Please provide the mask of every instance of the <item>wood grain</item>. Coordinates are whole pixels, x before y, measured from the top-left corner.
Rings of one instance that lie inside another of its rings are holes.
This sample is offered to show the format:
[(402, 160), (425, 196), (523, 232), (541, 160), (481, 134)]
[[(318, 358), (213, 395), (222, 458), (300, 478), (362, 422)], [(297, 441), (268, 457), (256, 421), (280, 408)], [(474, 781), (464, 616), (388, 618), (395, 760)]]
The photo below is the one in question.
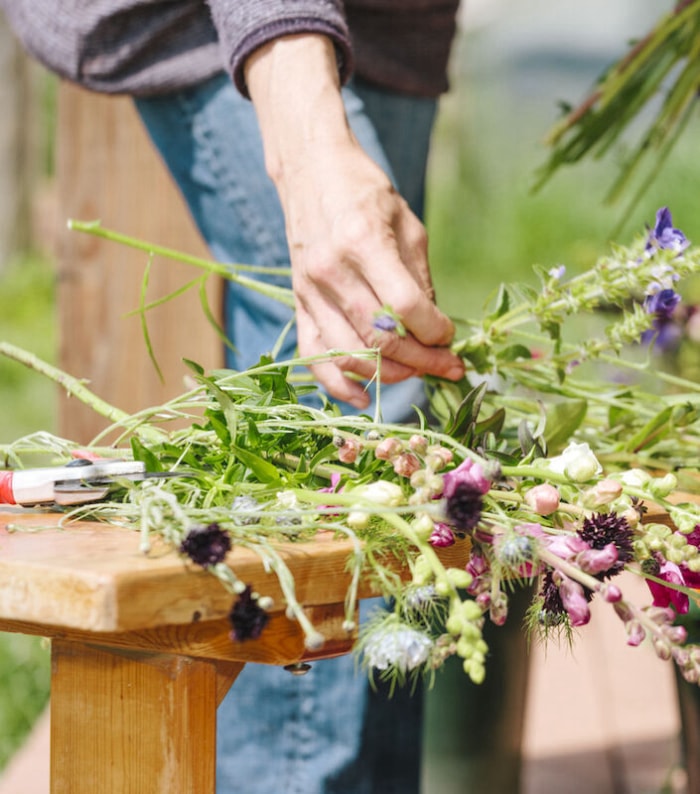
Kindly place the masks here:
[[(58, 304), (60, 343), (59, 366), (72, 375), (89, 380), (92, 389), (105, 400), (130, 413), (159, 404), (183, 392), (184, 357), (196, 361), (206, 369), (223, 365), (223, 345), (205, 318), (196, 289), (147, 313), (151, 341), (164, 378), (162, 382), (148, 355), (139, 317), (126, 315), (138, 308), (148, 254), (64, 228), (58, 238)], [(190, 254), (210, 258), (182, 200), (144, 130), (130, 99), (97, 95), (64, 83), (59, 89), (57, 165), (58, 201), (63, 222), (70, 218), (86, 221), (99, 220), (107, 228)], [(59, 433), (80, 443), (88, 443), (107, 423), (82, 403), (62, 397), (60, 403)], [(153, 262), (147, 296), (152, 300), (166, 295), (201, 274), (191, 266), (159, 259)], [(214, 315), (221, 316), (222, 283), (210, 279), (209, 298)]]

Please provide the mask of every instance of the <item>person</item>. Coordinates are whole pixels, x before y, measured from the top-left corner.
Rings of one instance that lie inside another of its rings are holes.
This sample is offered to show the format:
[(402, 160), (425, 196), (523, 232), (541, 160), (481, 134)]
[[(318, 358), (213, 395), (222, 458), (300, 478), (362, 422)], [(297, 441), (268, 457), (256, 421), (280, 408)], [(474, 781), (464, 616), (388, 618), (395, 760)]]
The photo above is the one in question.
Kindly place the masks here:
[[(447, 68), (460, 0), (176, 0), (166, 3), (149, 0), (0, 0), (9, 22), (29, 52), (55, 73), (94, 91), (131, 95), (154, 143), (175, 180), (206, 243), (217, 260), (279, 267), (291, 264), (297, 328), (287, 335), (278, 355), (319, 357), (310, 367), (320, 386), (350, 412), (369, 409), (376, 363), (351, 353), (370, 346), (380, 349), (383, 417), (392, 423), (410, 420), (424, 397), (420, 376), (427, 374), (457, 380), (465, 374), (462, 361), (449, 350), (454, 324), (435, 305), (423, 223), (425, 175), (438, 98), (447, 88)], [(218, 712), (217, 785), (218, 792), (329, 794), (369, 792), (411, 794), (420, 790), (422, 698), (404, 691), (389, 700), (384, 691), (373, 691), (350, 657), (316, 663), (311, 674), (298, 678), (276, 668), (248, 665)], [(252, 365), (273, 346), (290, 319), (290, 309), (227, 282), (225, 301), (226, 331), (235, 348), (227, 351), (227, 366), (239, 369)], [(376, 330), (374, 320), (385, 310), (398, 316), (407, 334)], [(343, 356), (323, 359), (328, 350), (347, 351)], [(278, 275), (261, 275), (262, 280), (284, 283)]]

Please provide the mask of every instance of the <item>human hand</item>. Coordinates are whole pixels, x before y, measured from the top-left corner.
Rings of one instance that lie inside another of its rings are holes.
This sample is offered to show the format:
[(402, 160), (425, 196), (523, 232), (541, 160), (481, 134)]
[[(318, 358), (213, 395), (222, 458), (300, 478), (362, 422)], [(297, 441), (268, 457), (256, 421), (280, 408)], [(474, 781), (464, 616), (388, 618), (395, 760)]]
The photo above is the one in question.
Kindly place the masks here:
[[(297, 309), (299, 351), (302, 356), (374, 348), (381, 352), (381, 380), (388, 383), (426, 373), (457, 380), (463, 373), (462, 361), (447, 348), (455, 331), (451, 322), (435, 305), (427, 258), (426, 232), (380, 168), (366, 155), (348, 127), (341, 100), (332, 45), (321, 36), (292, 36), (268, 44), (252, 56), (245, 75), (257, 111), (265, 145), (268, 171), (275, 182), (285, 213)], [(364, 388), (353, 376), (369, 380), (377, 373), (375, 360), (344, 354), (311, 367), (317, 380), (335, 397), (363, 408), (370, 400)], [(375, 328), (376, 315), (388, 304), (401, 320), (405, 335)]]

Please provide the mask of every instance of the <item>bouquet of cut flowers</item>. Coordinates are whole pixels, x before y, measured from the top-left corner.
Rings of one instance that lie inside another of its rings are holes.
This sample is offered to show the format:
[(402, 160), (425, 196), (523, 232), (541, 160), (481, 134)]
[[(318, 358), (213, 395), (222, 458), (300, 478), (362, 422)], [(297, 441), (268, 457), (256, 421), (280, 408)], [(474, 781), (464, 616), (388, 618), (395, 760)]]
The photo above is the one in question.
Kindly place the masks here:
[[(481, 318), (459, 322), (455, 349), (467, 363), (467, 376), (459, 383), (426, 378), (430, 412), (417, 409), (414, 424), (388, 424), (381, 417), (381, 388), (374, 415), (344, 415), (297, 374), (310, 360), (262, 360), (250, 370), (206, 372), (191, 362), (192, 388), (169, 402), (129, 416), (100, 400), (80, 382), (4, 342), (0, 352), (41, 370), (110, 420), (111, 443), (100, 435), (87, 450), (96, 456), (137, 459), (151, 472), (184, 471), (188, 476), (130, 483), (104, 501), (67, 510), (64, 521), (97, 518), (138, 530), (145, 555), (157, 535), (186, 560), (213, 573), (231, 593), (231, 642), (252, 641), (264, 632), (271, 600), (238, 578), (226, 555), (236, 545), (257, 551), (279, 578), (288, 617), (301, 623), (309, 649), (320, 647), (324, 639), (305, 614), (276, 545), (279, 541), (303, 543), (323, 532), (354, 540), (345, 627), (354, 632), (360, 580), (368, 576), (386, 600), (360, 628), (356, 649), (369, 671), (398, 685), (435, 672), (449, 656), (460, 656), (465, 673), (476, 683), (484, 679), (489, 651), (481, 633), (485, 622), (505, 623), (512, 589), (528, 583), (534, 593), (525, 629), (538, 637), (569, 636), (589, 621), (591, 599), (606, 601), (621, 620), (621, 639), (635, 646), (647, 639), (661, 658), (674, 660), (688, 681), (700, 681), (700, 648), (686, 643), (686, 630), (676, 621), (700, 589), (700, 504), (691, 497), (700, 482), (700, 385), (652, 367), (654, 338), (679, 303), (678, 282), (700, 270), (700, 253), (674, 225), (668, 208), (660, 209), (652, 226), (629, 246), (616, 246), (587, 271), (568, 278), (564, 267), (534, 270), (540, 286), (503, 284)], [(41, 432), (0, 448), (0, 466), (20, 469), (40, 452), (63, 464), (86, 447)], [(617, 577), (625, 569), (643, 577), (649, 585), (648, 603), (629, 601)], [(73, 224), (93, 234), (118, 238), (158, 254), (173, 254), (91, 225)], [(442, 548), (461, 545), (469, 551), (467, 566), (448, 563)], [(382, 323), (396, 322), (389, 307)], [(222, 266), (197, 263), (219, 274)], [(232, 269), (227, 277), (251, 280)]]

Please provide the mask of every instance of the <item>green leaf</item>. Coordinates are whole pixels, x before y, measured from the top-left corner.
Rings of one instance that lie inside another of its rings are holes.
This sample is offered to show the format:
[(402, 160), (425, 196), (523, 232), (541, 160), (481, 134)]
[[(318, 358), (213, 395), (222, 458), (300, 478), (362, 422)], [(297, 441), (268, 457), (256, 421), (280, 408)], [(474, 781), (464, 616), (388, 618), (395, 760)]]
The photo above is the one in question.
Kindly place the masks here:
[(135, 460), (143, 462), (147, 471), (152, 472), (159, 472), (164, 469), (158, 456), (141, 442), (138, 438), (132, 436), (130, 441), (133, 455)]
[(280, 484), (281, 480), (280, 472), (276, 466), (263, 458), (249, 451), (237, 446), (232, 445), (231, 449), (236, 458), (248, 468), (257, 477), (260, 482)]
[(638, 452), (651, 444), (655, 443), (667, 433), (671, 427), (671, 419), (673, 411), (673, 406), (667, 406), (648, 422), (634, 435), (628, 441), (625, 448), (629, 451)]
[(588, 403), (583, 399), (576, 399), (556, 403), (548, 407), (544, 436), (550, 450), (556, 451), (564, 447), (573, 434), (581, 425), (587, 413)]

